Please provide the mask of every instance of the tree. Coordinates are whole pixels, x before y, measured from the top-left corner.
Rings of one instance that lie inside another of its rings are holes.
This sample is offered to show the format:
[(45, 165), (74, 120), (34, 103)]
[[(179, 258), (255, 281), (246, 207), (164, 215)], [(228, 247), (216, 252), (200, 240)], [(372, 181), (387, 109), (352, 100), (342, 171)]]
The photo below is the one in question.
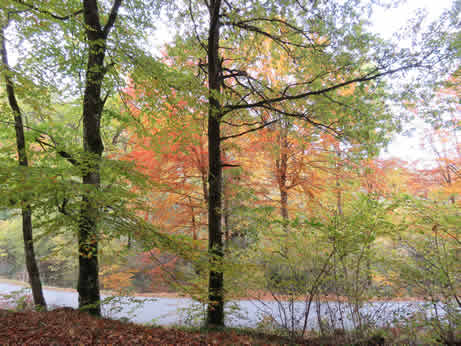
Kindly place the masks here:
[[(155, 189), (145, 194), (151, 206), (150, 211), (146, 212), (145, 218), (160, 229), (169, 233), (177, 232), (191, 234), (193, 239), (198, 240), (201, 227), (205, 224), (204, 217), (204, 208), (207, 198), (207, 151), (203, 117), (193, 103), (175, 98), (177, 92), (173, 90), (166, 90), (165, 100), (159, 99), (158, 92), (153, 92), (156, 87), (147, 81), (143, 82), (138, 80), (136, 84), (137, 89), (130, 88), (126, 91), (125, 102), (128, 107), (128, 112), (142, 124), (142, 129), (137, 129), (133, 126), (128, 130), (129, 140), (129, 152), (123, 155), (121, 159), (134, 162), (138, 170), (147, 176)], [(150, 104), (137, 108), (135, 104), (142, 104), (143, 99), (142, 95), (149, 97), (155, 104), (152, 110)], [(149, 116), (148, 112), (155, 112), (155, 124)], [(182, 124), (175, 121), (178, 116), (182, 119)]]
[[(83, 142), (84, 152), (88, 154), (89, 159), (88, 166), (83, 171), (82, 182), (96, 189), (100, 189), (100, 162), (104, 148), (101, 133), (101, 119), (105, 101), (102, 97), (102, 85), (107, 68), (104, 61), (106, 54), (107, 37), (115, 23), (122, 0), (115, 0), (106, 23), (102, 25), (97, 0), (87, 0), (82, 3), (88, 49), (88, 54), (83, 104)], [(89, 312), (100, 316), (100, 300), (98, 270), (98, 241), (97, 232), (98, 206), (93, 203), (89, 194), (82, 195), (83, 203), (79, 228), (79, 277), (78, 281), (79, 303), (80, 307), (90, 306)]]
[[(7, 9), (3, 9), (2, 14), (2, 20), (0, 32), (1, 48), (1, 57), (3, 73), (8, 100), (14, 119), (14, 123), (16, 135), (17, 154), (19, 164), (26, 170), (29, 165), (28, 160), (26, 142), (25, 138), (22, 112), (16, 97), (15, 88), (11, 75), (8, 59), (8, 54), (6, 46), (6, 33), (10, 20), (10, 14)], [(22, 227), (26, 265), (29, 276), (29, 280), (32, 290), (34, 303), (37, 308), (46, 309), (46, 302), (43, 293), (39, 270), (35, 256), (32, 223), (32, 211), (30, 206), (25, 199), (21, 204), (22, 223)]]
[[(357, 134), (361, 131), (352, 131), (352, 124), (360, 127), (361, 121), (350, 122), (350, 116), (365, 117), (370, 111), (358, 106), (366, 104), (365, 100), (374, 98), (373, 93), (364, 94), (341, 95), (339, 90), (352, 86), (360, 90), (388, 76), (414, 68), (424, 68), (440, 66), (441, 57), (437, 56), (433, 41), (420, 49), (407, 50), (384, 44), (365, 30), (359, 14), (366, 6), (362, 7), (355, 2), (285, 2), (283, 7), (271, 2), (250, 1), (243, 6), (236, 2), (213, 0), (202, 3), (189, 1), (188, 13), (192, 21), (191, 39), (197, 39), (205, 57), (201, 58), (203, 70), (207, 74), (208, 102), (209, 201), (208, 208), (208, 227), (210, 260), (212, 264), (209, 276), (209, 301), (207, 319), (208, 325), (224, 325), (224, 279), (221, 267), (224, 255), (221, 224), (222, 204), (222, 179), (221, 142), (270, 125), (262, 121), (254, 121), (255, 115), (263, 109), (286, 116), (302, 119), (321, 129), (344, 135)], [(289, 77), (275, 87), (260, 79), (254, 72), (254, 68), (264, 60), (260, 48), (267, 37), (274, 44), (270, 54), (288, 65)], [(227, 122), (245, 128), (241, 132), (223, 136), (221, 127)], [(236, 124), (230, 120), (238, 120), (242, 113), (249, 119), (253, 118), (252, 125)], [(348, 110), (339, 120), (332, 108)], [(432, 33), (431, 38), (439, 37), (440, 31)]]
[(460, 137), (461, 135), (459, 127), (461, 120), (461, 108), (459, 101), (461, 94), (461, 87), (459, 86), (461, 79), (458, 69), (448, 80), (445, 84), (445, 88), (438, 90), (432, 99), (429, 105), (423, 105), (423, 111), (427, 111), (426, 107), (430, 106), (430, 114), (433, 122), (431, 127), (426, 133), (424, 139), (425, 145), (433, 155), (436, 167), (420, 173), (431, 175), (436, 182), (448, 195), (448, 197), (452, 204), (456, 203), (457, 196), (460, 192), (460, 182), (461, 174), (460, 170), (461, 160), (461, 148)]
[[(297, 168), (306, 168), (302, 159), (306, 143), (299, 141), (299, 158), (294, 165), (293, 181), (288, 184), (290, 139), (288, 135), (301, 133), (300, 128), (304, 126), (311, 142), (318, 141), (318, 133), (327, 132), (348, 149), (357, 146), (357, 154), (363, 154), (360, 143), (379, 146), (390, 131), (396, 128), (398, 122), (387, 108), (386, 99), (391, 96), (383, 82), (386, 76), (398, 76), (410, 69), (437, 70), (447, 62), (453, 52), (444, 45), (444, 26), (425, 35), (426, 43), (403, 49), (366, 31), (366, 24), (362, 15), (371, 5), (355, 1), (310, 1), (288, 0), (283, 3), (252, 1), (243, 4), (236, 0), (188, 1), (186, 11), (191, 20), (190, 27), (179, 35), (174, 47), (169, 50), (179, 65), (169, 69), (150, 57), (131, 40), (125, 39), (133, 32), (138, 36), (141, 20), (135, 14), (140, 16), (150, 1), (132, 0), (122, 9), (122, 1), (50, 1), (33, 4), (23, 0), (13, 1), (30, 21), (31, 26), (24, 25), (33, 51), (20, 67), (28, 71), (30, 79), (61, 96), (60, 100), (68, 101), (72, 92), (82, 97), (72, 97), (82, 117), (83, 150), (64, 146), (60, 141), (36, 139), (43, 147), (72, 164), (74, 171), (63, 179), (52, 176), (47, 181), (70, 182), (72, 187), (53, 207), (73, 220), (79, 236), (80, 275), (79, 284), (80, 307), (89, 307), (91, 313), (99, 314), (98, 243), (101, 237), (98, 225), (123, 227), (134, 226), (150, 231), (156, 229), (136, 218), (142, 211), (128, 212), (143, 205), (140, 196), (124, 197), (122, 204), (116, 200), (122, 194), (111, 194), (112, 182), (132, 182), (127, 178), (113, 178), (111, 183), (104, 184), (104, 172), (114, 175), (104, 155), (103, 120), (112, 115), (106, 103), (119, 85), (125, 84), (119, 76), (135, 65), (149, 68), (151, 79), (175, 90), (183, 97), (196, 98), (195, 106), (206, 114), (208, 144), (200, 142), (200, 181), (204, 198), (208, 203), (208, 243), (209, 267), (207, 324), (224, 325), (224, 281), (225, 253), (222, 227), (226, 225), (231, 193), (223, 173), (224, 167), (235, 165), (225, 161), (231, 156), (225, 144), (259, 130), (278, 126), (280, 157), (275, 159), (283, 218), (288, 219), (288, 186), (301, 186)], [(174, 158), (163, 156), (163, 160), (152, 160), (150, 170), (163, 163), (176, 166), (171, 170), (165, 169), (169, 177), (185, 183), (192, 165), (181, 165), (188, 157), (181, 153)], [(176, 113), (180, 99), (165, 106), (183, 130), (190, 122), (189, 118)], [(335, 182), (337, 186), (340, 179), (340, 154), (334, 157)], [(36, 200), (57, 201), (49, 191)], [(342, 207), (342, 196), (337, 194), (338, 215)], [(161, 99), (152, 94), (153, 104), (162, 104)], [(154, 106), (148, 114), (156, 122)], [(176, 188), (184, 188), (185, 184), (171, 184)], [(275, 78), (267, 78), (267, 72), (273, 72)], [(115, 215), (121, 216), (116, 221), (108, 222)], [(165, 236), (161, 239), (167, 244), (171, 239)], [(86, 72), (84, 78), (79, 79), (81, 70)], [(43, 71), (39, 76), (33, 75), (35, 70)], [(399, 89), (398, 98), (407, 91)], [(80, 177), (82, 184), (75, 182), (75, 177)], [(202, 179), (208, 174), (208, 185)], [(170, 73), (175, 69), (185, 73)]]
[[(121, 82), (120, 74), (134, 63), (133, 56), (144, 57), (139, 43), (125, 38), (134, 37), (140, 38), (148, 32), (142, 32), (142, 28), (149, 28), (145, 19), (152, 13), (143, 1), (126, 1), (126, 14), (120, 17), (121, 0), (110, 2), (93, 0), (75, 1), (55, 1), (36, 3), (20, 0), (6, 1), (24, 21), (23, 25), (18, 27), (18, 36), (29, 42), (30, 48), (23, 52), (25, 58), (16, 67), (35, 84), (53, 94), (58, 101), (69, 103), (69, 99), (78, 103), (74, 110), (81, 113), (83, 137), (75, 143), (83, 146), (83, 151), (65, 143), (66, 139), (61, 136), (53, 120), (61, 117), (55, 109), (35, 109), (41, 121), (35, 130), (35, 140), (50, 157), (57, 156), (71, 164), (72, 168), (41, 180), (54, 183), (49, 186), (39, 183), (28, 192), (41, 196), (35, 202), (36, 209), (51, 205), (63, 215), (63, 219), (46, 212), (41, 213), (40, 218), (53, 218), (60, 228), (64, 218), (67, 225), (77, 229), (79, 254), (79, 278), (78, 282), (79, 306), (96, 315), (100, 314), (100, 298), (98, 276), (98, 243), (101, 237), (98, 231), (98, 224), (108, 223), (108, 218), (117, 219), (113, 211), (118, 199), (110, 197), (111, 183), (104, 184), (101, 171), (108, 160), (103, 159), (104, 139), (101, 133), (103, 114), (111, 114), (105, 104)], [(141, 31), (131, 30), (134, 21)], [(80, 177), (82, 184), (76, 184), (76, 176)], [(64, 196), (57, 198), (58, 192)], [(128, 212), (122, 207), (122, 213)]]

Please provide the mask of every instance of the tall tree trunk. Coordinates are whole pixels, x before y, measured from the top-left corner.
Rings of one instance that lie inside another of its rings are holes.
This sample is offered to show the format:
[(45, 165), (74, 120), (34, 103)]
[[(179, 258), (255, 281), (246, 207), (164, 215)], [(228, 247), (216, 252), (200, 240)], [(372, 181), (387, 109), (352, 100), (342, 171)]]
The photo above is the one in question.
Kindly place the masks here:
[[(29, 280), (32, 290), (33, 300), (36, 307), (42, 309), (46, 309), (46, 302), (43, 293), (38, 266), (35, 257), (32, 226), (32, 212), (29, 205), (22, 206), (22, 228), (24, 244), (26, 266), (28, 272)], [(24, 167), (28, 167), (28, 160), (27, 156), (23, 122), (22, 119), (22, 113), (17, 101), (13, 83), (9, 76), (9, 67), (5, 39), (5, 30), (8, 24), (2, 26), (0, 34), (2, 43), (1, 50), (4, 77), (9, 104), (13, 112), (14, 116), (18, 157), (19, 165)]]
[(224, 326), (224, 307), (223, 274), (222, 268), (223, 256), (222, 225), (221, 221), (222, 205), (222, 171), (220, 143), (220, 133), (221, 105), (219, 99), (221, 81), (220, 80), (221, 64), (219, 58), (219, 41), (220, 29), (219, 16), (221, 0), (211, 0), (209, 4), (210, 21), (208, 41), (208, 73), (209, 95), (208, 134), (209, 168), (208, 220), (209, 238), (209, 251), (211, 268), (210, 268), (208, 293), (209, 302), (207, 312), (207, 324), (211, 326)]
[(99, 212), (99, 207), (90, 197), (92, 191), (100, 189), (100, 164), (104, 148), (100, 130), (100, 124), (104, 102), (101, 98), (103, 82), (106, 70), (104, 63), (107, 37), (116, 20), (121, 0), (115, 0), (105, 28), (101, 26), (97, 0), (83, 0), (83, 9), (88, 45), (88, 57), (86, 73), (86, 80), (83, 104), (83, 148), (88, 160), (87, 166), (83, 168), (82, 180), (84, 185), (89, 185), (89, 193), (83, 193), (78, 234), (79, 260), (79, 275), (78, 279), (79, 307), (84, 308), (90, 313), (96, 315), (101, 315), (100, 302), (100, 295), (98, 271), (98, 240), (97, 221)]

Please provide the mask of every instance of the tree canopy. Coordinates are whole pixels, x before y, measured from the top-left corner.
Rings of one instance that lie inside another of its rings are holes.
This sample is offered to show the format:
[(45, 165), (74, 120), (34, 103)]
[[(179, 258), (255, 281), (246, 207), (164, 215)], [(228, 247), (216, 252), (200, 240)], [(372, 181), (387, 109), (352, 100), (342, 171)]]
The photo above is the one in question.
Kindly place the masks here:
[[(184, 1), (113, 0), (55, 1), (1, 0), (0, 4), (2, 31), (2, 81), (0, 148), (0, 209), (8, 223), (22, 210), (26, 263), (37, 255), (26, 245), (44, 241), (49, 245), (39, 248), (37, 268), (27, 267), (33, 288), (40, 284), (38, 266), (47, 274), (51, 269), (41, 264), (51, 247), (61, 254), (65, 244), (73, 243), (75, 265), (69, 265), (79, 293), (79, 307), (100, 316), (100, 287), (128, 287), (149, 279), (153, 286), (172, 282), (176, 290), (184, 290), (207, 305), (207, 325), (224, 326), (225, 302), (245, 290), (295, 297), (303, 296), (310, 309), (313, 298), (328, 293), (363, 302), (381, 289), (384, 276), (394, 274), (384, 270), (384, 252), (392, 250), (413, 261), (392, 264), (401, 269), (405, 267), (408, 282), (421, 274), (417, 259), (422, 257), (444, 269), (440, 274), (446, 285), (433, 285), (432, 295), (459, 298), (459, 272), (453, 266), (458, 238), (456, 211), (460, 204), (459, 83), (459, 1), (431, 23), (417, 14), (395, 38), (387, 40), (373, 30), (370, 15), (386, 6), (374, 1), (291, 1), (228, 0)], [(430, 125), (424, 144), (435, 154), (431, 167), (425, 169), (378, 157), (379, 153), (409, 120), (418, 116)], [(175, 30), (175, 38), (157, 54), (151, 47), (160, 20)], [(438, 215), (425, 200), (434, 201), (447, 218)], [(18, 254), (5, 247), (6, 258), (17, 260)], [(0, 237), (0, 248), (16, 240)], [(432, 248), (431, 237), (447, 246)], [(62, 255), (56, 265), (67, 265)], [(249, 284), (241, 290), (235, 289), (242, 282)], [(392, 249), (390, 241), (402, 241)], [(46, 305), (36, 296), (36, 305)]]

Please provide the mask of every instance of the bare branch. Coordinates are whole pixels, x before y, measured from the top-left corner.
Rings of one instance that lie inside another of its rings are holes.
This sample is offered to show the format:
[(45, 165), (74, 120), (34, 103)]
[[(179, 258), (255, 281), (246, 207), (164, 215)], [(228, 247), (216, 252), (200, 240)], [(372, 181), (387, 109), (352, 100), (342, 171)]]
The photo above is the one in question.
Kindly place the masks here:
[[(24, 128), (26, 128), (41, 134), (51, 137), (47, 132), (31, 127), (26, 125), (24, 125)], [(0, 120), (0, 123), (3, 123), (9, 125), (15, 126), (15, 123), (11, 121), (8, 121)]]
[[(252, 31), (256, 26), (250, 25), (251, 23), (264, 22), (270, 23), (276, 26), (282, 25), (292, 30), (291, 31), (303, 37), (309, 41), (313, 45), (319, 47), (323, 47), (328, 44), (323, 44), (315, 43), (309, 35), (309, 32), (298, 27), (282, 19), (278, 18), (272, 18), (256, 17), (252, 18), (238, 21), (240, 22), (230, 22), (229, 21), (230, 25), (237, 26), (243, 25), (244, 26), (249, 24), (248, 29)], [(295, 45), (294, 43), (290, 43), (287, 41), (279, 41), (291, 45)], [(278, 40), (281, 37), (276, 36)], [(258, 28), (258, 32), (262, 29)]]
[(245, 123), (235, 124), (227, 121), (221, 120), (221, 122), (227, 125), (235, 127), (250, 126), (254, 126), (261, 123), (260, 121), (249, 123)]
[(108, 21), (103, 29), (103, 34), (105, 38), (107, 37), (110, 31), (114, 25), (117, 17), (119, 8), (121, 5), (122, 0), (115, 0), (112, 7), (109, 17)]
[(283, 95), (275, 98), (265, 99), (252, 103), (231, 105), (227, 105), (224, 107), (223, 114), (236, 110), (253, 108), (257, 107), (261, 107), (272, 104), (290, 100), (297, 100), (317, 95), (321, 95), (341, 88), (352, 84), (374, 80), (384, 76), (389, 75), (412, 68), (422, 67), (422, 63), (414, 63), (393, 69), (380, 72), (377, 68), (371, 72), (359, 77), (348, 80), (322, 89), (301, 93), (294, 95)]
[(60, 156), (64, 158), (73, 165), (75, 166), (79, 166), (81, 164), (75, 159), (74, 159), (72, 155), (67, 152), (63, 150), (58, 150), (56, 146), (48, 143), (42, 140), (42, 136), (40, 136), (35, 139), (44, 149), (44, 145), (45, 146), (49, 147), (55, 150)]
[[(194, 15), (193, 16), (192, 2), (189, 0), (189, 11), (193, 25), (194, 29), (194, 32), (197, 40), (200, 45), (205, 52), (208, 52), (208, 50), (205, 44), (201, 40), (197, 30), (197, 26)], [(208, 3), (207, 5), (208, 9), (210, 8)]]
[(237, 134), (221, 137), (220, 140), (223, 141), (228, 139), (235, 138), (242, 136), (249, 133), (257, 131), (266, 127), (278, 121), (278, 119), (276, 119), (269, 122), (262, 124), (262, 125), (255, 128), (250, 129)]
[[(52, 148), (62, 157), (66, 159), (71, 163), (76, 166), (80, 165), (79, 164), (79, 163), (76, 159), (72, 157), (72, 155), (65, 151), (61, 150), (57, 150), (57, 144), (53, 136), (46, 132), (26, 125), (22, 125), (26, 128), (36, 132), (40, 134), (39, 136), (35, 138), (36, 142), (45, 150), (45, 146), (48, 147)], [(5, 124), (14, 126), (16, 124), (13, 122), (0, 120), (0, 122)], [(46, 136), (54, 143), (52, 144), (43, 141), (44, 136)]]
[(223, 75), (220, 77), (222, 81), (223, 80), (231, 78), (235, 78), (240, 76), (247, 77), (248, 75), (246, 71), (238, 70), (223, 68), (223, 71), (227, 72), (230, 74)]
[(83, 13), (83, 9), (76, 11), (69, 15), (65, 16), (61, 16), (51, 12), (47, 10), (42, 9), (26, 2), (22, 0), (13, 0), (17, 3), (27, 7), (32, 10), (49, 16), (55, 19), (63, 21), (67, 20), (80, 14)]
[(328, 125), (317, 122), (310, 117), (305, 113), (290, 112), (279, 109), (270, 105), (265, 105), (260, 107), (283, 115), (289, 117), (302, 119), (302, 120), (306, 121), (315, 127), (319, 129), (333, 133), (335, 136), (340, 137), (342, 136), (342, 133), (332, 127), (333, 123), (329, 124)]
[(234, 26), (245, 30), (250, 31), (269, 38), (279, 45), (290, 57), (291, 55), (290, 46), (304, 48), (308, 48), (307, 45), (296, 44), (282, 39), (281, 37), (273, 35), (255, 26), (241, 23), (228, 21), (229, 22), (223, 22), (224, 25)]

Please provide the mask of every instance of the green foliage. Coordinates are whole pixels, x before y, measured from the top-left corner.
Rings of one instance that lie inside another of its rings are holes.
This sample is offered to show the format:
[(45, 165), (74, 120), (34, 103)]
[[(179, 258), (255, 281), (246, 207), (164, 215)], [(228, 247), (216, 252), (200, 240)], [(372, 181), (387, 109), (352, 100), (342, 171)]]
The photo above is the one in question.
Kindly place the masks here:
[[(70, 287), (74, 286), (76, 270), (76, 254), (72, 246), (75, 240), (69, 233), (65, 234), (52, 235), (42, 234), (38, 228), (35, 234), (35, 250), (43, 283), (47, 285), (65, 287)], [(24, 248), (21, 227), (21, 219), (16, 217), (0, 223), (0, 261), (2, 270), (0, 274), (9, 278), (17, 278), (21, 277), (25, 271)]]
[(397, 287), (405, 287), (413, 294), (429, 302), (425, 309), (432, 311), (429, 318), (423, 313), (424, 318), (418, 318), (419, 325), (430, 330), (431, 334), (448, 343), (459, 341), (461, 334), (459, 327), (461, 308), (460, 292), (461, 286), (461, 272), (459, 264), (460, 246), (459, 242), (461, 226), (461, 220), (458, 207), (450, 203), (437, 203), (411, 199), (407, 199), (401, 214), (407, 215), (404, 223), (405, 232), (399, 233), (398, 243), (399, 255), (392, 259), (392, 266), (399, 269), (399, 275), (394, 279)]
[[(360, 310), (370, 298), (377, 295), (383, 297), (382, 283), (377, 280), (380, 269), (379, 246), (376, 245), (376, 239), (391, 234), (395, 227), (390, 221), (391, 214), (396, 206), (381, 202), (367, 195), (358, 195), (346, 207), (343, 215), (338, 215), (313, 218), (301, 217), (287, 221), (265, 217), (260, 219), (260, 229), (257, 242), (238, 254), (237, 261), (243, 270), (236, 270), (234, 281), (227, 280), (233, 284), (227, 289), (243, 296), (261, 300), (261, 308), (268, 296), (278, 304), (280, 315), (269, 315), (267, 322), (274, 328), (280, 328), (293, 337), (304, 334), (303, 323), (308, 317), (317, 314), (321, 333), (325, 334), (341, 329), (348, 333), (341, 321), (337, 321), (337, 316), (322, 315), (319, 310), (314, 309), (315, 303), (331, 298), (332, 314), (343, 313), (353, 324), (356, 334), (347, 334), (351, 341), (364, 338), (372, 333), (379, 317), (368, 316)], [(331, 326), (327, 329), (325, 317)]]
[(0, 275), (10, 277), (24, 268), (24, 246), (22, 238), (21, 225), (20, 218), (13, 218), (4, 221), (0, 221), (0, 261), (2, 269)]

